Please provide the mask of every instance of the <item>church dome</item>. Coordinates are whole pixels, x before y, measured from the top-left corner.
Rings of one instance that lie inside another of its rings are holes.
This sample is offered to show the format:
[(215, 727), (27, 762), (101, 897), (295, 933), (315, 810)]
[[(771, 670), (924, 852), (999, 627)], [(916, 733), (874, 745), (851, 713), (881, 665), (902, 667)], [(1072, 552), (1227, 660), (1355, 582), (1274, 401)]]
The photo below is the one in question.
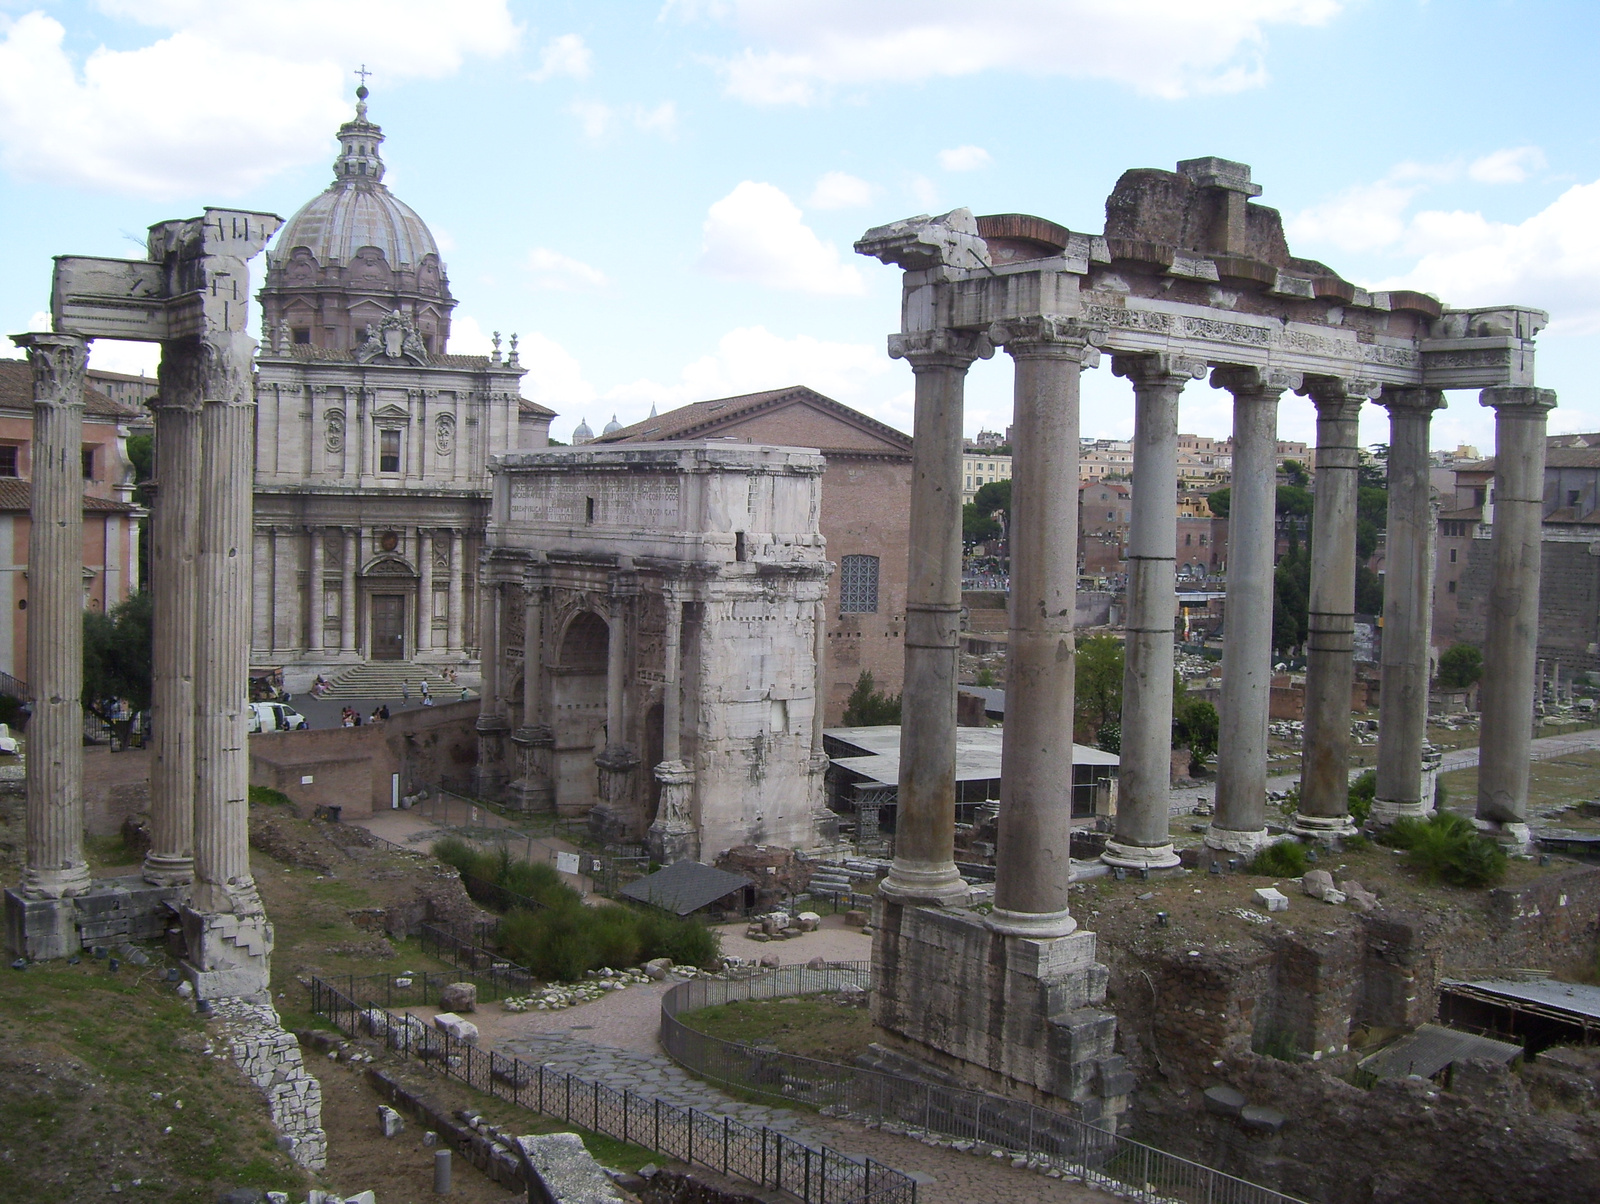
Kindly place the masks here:
[(296, 248), (305, 247), (322, 267), (333, 261), (348, 266), (364, 246), (380, 249), (390, 269), (414, 269), (428, 257), (438, 258), (438, 246), (422, 218), (381, 183), (385, 168), (378, 151), (384, 139), (381, 128), (366, 118), (365, 88), (361, 88), (356, 118), (339, 129), (341, 152), (335, 163), (335, 182), (292, 216), (279, 233), (269, 259), (276, 262), (288, 261)]
[(624, 428), (614, 413), (610, 422), (606, 424), (603, 430), (603, 434), (609, 435)]
[(572, 442), (574, 446), (592, 441), (594, 437), (592, 430), (584, 419), (580, 419), (580, 423), (574, 430), (572, 436)]

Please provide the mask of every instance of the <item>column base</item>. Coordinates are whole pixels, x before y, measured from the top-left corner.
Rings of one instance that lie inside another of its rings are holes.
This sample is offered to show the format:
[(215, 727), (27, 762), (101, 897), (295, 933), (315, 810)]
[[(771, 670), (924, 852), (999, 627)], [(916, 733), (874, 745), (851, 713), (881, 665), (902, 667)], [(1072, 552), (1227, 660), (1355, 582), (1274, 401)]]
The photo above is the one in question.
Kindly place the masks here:
[(1413, 818), (1424, 819), (1433, 813), (1433, 808), (1421, 801), (1395, 801), (1375, 798), (1367, 822), (1373, 826), (1386, 826), (1401, 818)]
[(1533, 847), (1533, 841), (1530, 827), (1527, 823), (1515, 822), (1505, 823), (1493, 820), (1473, 819), (1473, 824), (1482, 835), (1499, 843), (1507, 853), (1514, 856), (1531, 854)]
[(879, 884), (878, 895), (896, 903), (909, 905), (924, 904), (947, 907), (965, 906), (969, 899), (970, 887), (961, 877), (953, 862), (940, 863), (912, 861), (896, 857), (893, 861), (889, 875)]
[(1212, 824), (1205, 833), (1204, 844), (1209, 848), (1217, 851), (1252, 856), (1272, 842), (1265, 828), (1246, 831), (1222, 829)]
[(652, 825), (647, 834), (647, 851), (651, 860), (665, 866), (678, 862), (697, 859), (697, 833), (689, 826), (658, 824)]
[(1300, 837), (1328, 841), (1356, 835), (1358, 831), (1348, 814), (1330, 817), (1307, 815), (1297, 812), (1292, 818), (1289, 824), (1289, 832)]
[(1100, 859), (1104, 863), (1111, 866), (1135, 869), (1164, 869), (1178, 866), (1181, 862), (1171, 842), (1156, 846), (1143, 846), (1128, 844), (1113, 839), (1108, 841)]
[(144, 859), (142, 874), (145, 881), (157, 886), (166, 887), (175, 887), (190, 884), (194, 879), (194, 862), (192, 857), (168, 857), (151, 854)]
[(36, 869), (25, 870), (20, 890), (26, 897), (56, 899), (67, 898), (81, 894), (89, 889), (92, 879), (86, 862), (81, 861), (61, 868), (44, 870)]
[(1025, 937), (1036, 940), (1045, 940), (1068, 936), (1078, 928), (1077, 922), (1066, 909), (1050, 913), (1032, 913), (1018, 912), (996, 907), (985, 919), (985, 925), (991, 931), (1001, 935)]
[(72, 898), (30, 898), (18, 889), (6, 889), (4, 901), (7, 957), (25, 958), (31, 961), (45, 961), (68, 956), (78, 951), (80, 944), (76, 921), (76, 905)]
[(199, 912), (188, 906), (181, 907), (180, 915), (188, 955), (182, 968), (200, 999), (251, 996), (269, 989), (271, 953), (274, 941), (272, 924), (258, 907), (242, 914), (230, 912)]

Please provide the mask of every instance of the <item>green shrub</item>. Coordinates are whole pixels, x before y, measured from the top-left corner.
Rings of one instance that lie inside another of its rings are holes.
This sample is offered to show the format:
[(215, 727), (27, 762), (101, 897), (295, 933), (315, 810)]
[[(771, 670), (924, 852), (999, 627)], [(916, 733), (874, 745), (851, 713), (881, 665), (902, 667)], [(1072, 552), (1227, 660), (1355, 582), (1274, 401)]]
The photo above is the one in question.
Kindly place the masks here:
[(1278, 878), (1294, 878), (1304, 874), (1309, 863), (1305, 847), (1294, 839), (1271, 844), (1260, 850), (1249, 864), (1251, 873)]
[(677, 917), (657, 910), (637, 911), (641, 943), (641, 958), (646, 961), (659, 957), (670, 957), (674, 963), (710, 967), (720, 955), (720, 936), (698, 920), (691, 917)]
[(670, 957), (675, 964), (712, 965), (720, 952), (719, 936), (697, 920), (610, 904), (590, 908), (575, 900), (533, 911), (515, 909), (500, 921), (497, 934), (499, 951), (543, 979), (579, 979), (586, 971), (604, 968), (623, 969), (657, 957)]
[(1427, 819), (1400, 817), (1379, 836), (1383, 843), (1409, 851), (1409, 862), (1430, 881), (1466, 887), (1482, 887), (1497, 884), (1504, 877), (1508, 857), (1497, 843), (1480, 835), (1469, 820), (1453, 812), (1439, 811)]
[(1370, 769), (1359, 775), (1349, 788), (1348, 797), (1348, 809), (1352, 820), (1358, 827), (1364, 825), (1369, 817), (1375, 796), (1377, 771)]

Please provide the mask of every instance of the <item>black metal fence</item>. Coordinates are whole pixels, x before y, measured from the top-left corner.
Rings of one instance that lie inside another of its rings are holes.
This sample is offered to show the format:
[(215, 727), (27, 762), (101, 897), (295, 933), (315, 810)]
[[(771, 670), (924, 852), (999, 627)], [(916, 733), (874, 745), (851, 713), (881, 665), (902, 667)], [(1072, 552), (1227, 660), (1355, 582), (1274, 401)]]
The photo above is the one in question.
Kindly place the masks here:
[(738, 1176), (762, 1187), (787, 1191), (809, 1204), (915, 1204), (916, 1182), (910, 1177), (870, 1159), (857, 1159), (823, 1146), (814, 1148), (777, 1131), (667, 1103), (647, 1094), (632, 1092), (481, 1049), (371, 1000), (361, 1005), (357, 996), (320, 978), (312, 978), (312, 1008), (348, 1034), (383, 1040), (389, 1049), (424, 1060), (447, 1075), (511, 1103), (620, 1140), (647, 1147), (669, 1158)]
[(787, 1105), (803, 1104), (835, 1114), (918, 1129), (1027, 1156), (1035, 1167), (1052, 1168), (1149, 1204), (1301, 1204), (1292, 1197), (1106, 1131), (1069, 1116), (1012, 1099), (779, 1052), (715, 1038), (689, 1028), (678, 1018), (687, 1011), (733, 1002), (869, 987), (870, 963), (845, 963), (819, 970), (792, 965), (746, 981), (691, 980), (669, 990), (662, 1000), (660, 1043), (673, 1059), (697, 1076)]

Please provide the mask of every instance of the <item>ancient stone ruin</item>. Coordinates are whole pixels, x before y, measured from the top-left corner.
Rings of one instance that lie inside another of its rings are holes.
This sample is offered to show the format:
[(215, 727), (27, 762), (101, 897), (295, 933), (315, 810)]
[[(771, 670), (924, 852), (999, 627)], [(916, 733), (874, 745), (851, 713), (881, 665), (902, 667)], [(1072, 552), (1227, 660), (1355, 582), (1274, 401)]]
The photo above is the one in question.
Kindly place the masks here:
[[(1202, 377), (1234, 396), (1234, 466), (1216, 813), (1205, 842), (1213, 855), (1250, 854), (1265, 845), (1277, 405), (1287, 390), (1315, 403), (1318, 432), (1302, 797), (1291, 831), (1311, 839), (1354, 834), (1347, 810), (1359, 405), (1371, 398), (1391, 413), (1388, 557), (1376, 817), (1379, 822), (1432, 809), (1423, 788), (1431, 581), (1428, 431), (1445, 389), (1476, 389), (1497, 414), (1495, 588), (1485, 652), (1479, 826), (1514, 848), (1524, 849), (1539, 577), (1539, 516), (1546, 422), (1555, 394), (1534, 386), (1533, 339), (1548, 317), (1533, 308), (1450, 309), (1424, 293), (1362, 291), (1322, 264), (1291, 255), (1277, 211), (1257, 204), (1248, 165), (1207, 158), (1123, 174), (1107, 202), (1104, 234), (1083, 234), (1026, 214), (920, 216), (867, 231), (855, 249), (904, 270), (902, 324), (888, 348), (915, 372), (915, 450), (904, 708), (895, 862), (881, 891), (874, 952), (875, 1016), (899, 1052), (984, 1087), (1072, 1102), (1085, 1117), (1114, 1126), (1132, 1082), (1113, 1046), (1115, 1019), (1102, 1008), (1107, 973), (1068, 907), (1080, 374), (1106, 355), (1135, 392), (1134, 476), (1119, 815), (1103, 858), (1112, 865), (1155, 871), (1178, 864), (1168, 831), (1173, 662), (1176, 437), (1179, 394)], [(1002, 346), (1016, 361), (1007, 711), (994, 909), (974, 912), (953, 859), (956, 672), (960, 599), (962, 391), (968, 367)]]

